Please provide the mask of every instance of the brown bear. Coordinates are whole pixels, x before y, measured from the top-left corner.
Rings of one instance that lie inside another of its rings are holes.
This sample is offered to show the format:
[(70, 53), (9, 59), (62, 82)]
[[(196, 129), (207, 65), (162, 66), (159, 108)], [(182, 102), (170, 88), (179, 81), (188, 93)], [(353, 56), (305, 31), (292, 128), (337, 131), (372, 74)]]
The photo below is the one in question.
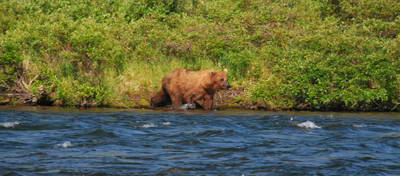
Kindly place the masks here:
[(151, 98), (151, 105), (155, 107), (164, 106), (172, 103), (174, 109), (179, 109), (183, 103), (191, 104), (196, 103), (198, 104), (206, 110), (211, 110), (214, 106), (214, 95), (217, 90), (226, 89), (231, 88), (227, 80), (228, 74), (224, 71), (214, 71), (206, 70), (196, 71), (192, 71), (185, 69), (176, 69), (168, 75), (163, 78), (162, 83), (162, 88), (155, 96)]

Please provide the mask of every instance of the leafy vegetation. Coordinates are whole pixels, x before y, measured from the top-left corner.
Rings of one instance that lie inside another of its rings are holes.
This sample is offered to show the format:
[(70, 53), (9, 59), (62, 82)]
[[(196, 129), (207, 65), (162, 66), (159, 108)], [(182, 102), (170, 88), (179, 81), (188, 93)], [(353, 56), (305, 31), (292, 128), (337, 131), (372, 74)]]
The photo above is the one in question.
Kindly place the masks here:
[(400, 93), (400, 2), (396, 0), (300, 0), (296, 1), (280, 0), (160, 0), (117, 1), (111, 0), (96, 1), (82, 0), (6, 0), (0, 2), (0, 92), (12, 92), (27, 93), (36, 97), (46, 96), (53, 104), (73, 106), (145, 106), (151, 94), (159, 89), (161, 78), (170, 71), (176, 68), (229, 70), (232, 84), (245, 90), (242, 98), (236, 97), (237, 103), (266, 104), (274, 109), (349, 110), (400, 111)]

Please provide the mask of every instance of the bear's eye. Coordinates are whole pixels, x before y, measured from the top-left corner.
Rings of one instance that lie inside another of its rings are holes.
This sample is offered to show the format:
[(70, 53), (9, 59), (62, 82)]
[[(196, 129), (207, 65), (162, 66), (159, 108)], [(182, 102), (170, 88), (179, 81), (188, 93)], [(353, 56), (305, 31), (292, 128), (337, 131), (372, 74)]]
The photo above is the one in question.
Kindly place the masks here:
[(224, 78), (223, 78), (219, 81), (224, 81)]

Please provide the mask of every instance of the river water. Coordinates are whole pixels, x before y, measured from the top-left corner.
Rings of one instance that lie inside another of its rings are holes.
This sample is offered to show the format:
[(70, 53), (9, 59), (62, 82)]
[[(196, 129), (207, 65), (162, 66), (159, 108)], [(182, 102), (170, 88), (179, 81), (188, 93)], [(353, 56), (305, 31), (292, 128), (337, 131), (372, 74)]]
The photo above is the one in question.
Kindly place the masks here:
[(0, 108), (0, 175), (97, 175), (227, 175), (231, 176), (266, 175), (400, 175), (400, 113), (332, 113), (223, 111), (207, 113), (202, 111), (188, 112), (140, 111), (115, 110), (107, 109), (95, 110)]

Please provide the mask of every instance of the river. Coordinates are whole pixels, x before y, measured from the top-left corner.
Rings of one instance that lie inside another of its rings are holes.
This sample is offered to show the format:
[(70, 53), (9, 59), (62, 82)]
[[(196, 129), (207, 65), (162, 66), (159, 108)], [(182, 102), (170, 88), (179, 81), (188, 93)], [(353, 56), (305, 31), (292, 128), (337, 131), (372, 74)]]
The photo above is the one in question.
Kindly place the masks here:
[(127, 175), (225, 175), (234, 176), (263, 175), (391, 175), (400, 175), (400, 113), (355, 113), (238, 111), (240, 110), (207, 112), (202, 111), (186, 112), (110, 109), (93, 109), (87, 110), (52, 108), (33, 108), (1, 107), (0, 112), (0, 175), (19, 175), (23, 176), (46, 175)]

